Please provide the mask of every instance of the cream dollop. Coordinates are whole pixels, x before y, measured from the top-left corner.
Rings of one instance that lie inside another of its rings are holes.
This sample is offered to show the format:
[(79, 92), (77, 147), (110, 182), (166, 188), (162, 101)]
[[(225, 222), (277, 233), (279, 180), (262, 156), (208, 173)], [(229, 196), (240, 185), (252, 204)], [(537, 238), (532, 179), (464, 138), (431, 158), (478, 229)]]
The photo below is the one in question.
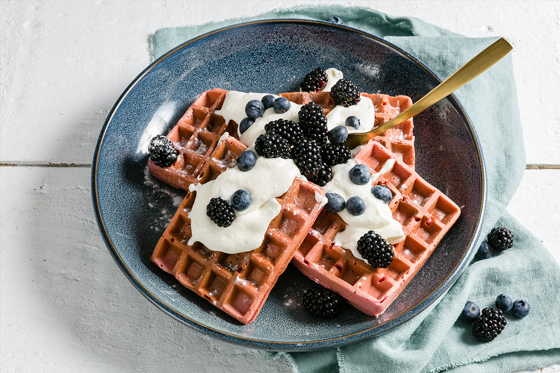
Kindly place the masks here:
[(330, 68), (326, 70), (326, 71), (328, 79), (326, 86), (322, 89), (323, 91), (330, 92), (331, 89), (339, 80), (343, 79), (343, 74), (341, 71), (334, 68)]
[(330, 130), (340, 125), (345, 126), (346, 119), (350, 116), (356, 116), (360, 122), (360, 129), (355, 129), (352, 127), (346, 127), (350, 133), (355, 132), (366, 132), (374, 128), (375, 120), (375, 107), (372, 101), (368, 97), (362, 96), (360, 100), (356, 105), (352, 105), (348, 107), (345, 107), (341, 105), (337, 105), (326, 115), (327, 119), (327, 128)]

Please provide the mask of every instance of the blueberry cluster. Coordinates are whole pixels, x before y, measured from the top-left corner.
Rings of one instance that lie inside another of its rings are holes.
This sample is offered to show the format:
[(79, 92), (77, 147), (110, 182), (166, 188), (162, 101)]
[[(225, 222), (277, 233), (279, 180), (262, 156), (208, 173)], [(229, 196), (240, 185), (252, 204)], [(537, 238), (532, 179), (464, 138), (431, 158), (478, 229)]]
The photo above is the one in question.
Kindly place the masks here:
[(265, 110), (272, 108), (278, 115), (286, 112), (290, 109), (291, 105), (290, 101), (283, 97), (275, 97), (272, 95), (266, 95), (260, 100), (251, 100), (246, 104), (245, 111), (247, 117), (243, 119), (239, 125), (239, 131), (241, 135), (251, 127), (255, 120), (263, 116)]
[(500, 252), (508, 249), (513, 246), (514, 236), (512, 232), (508, 229), (504, 227), (496, 227), (498, 228), (493, 228), (487, 236), (487, 241), (482, 242), (477, 252), (476, 257), (480, 259), (488, 259)]

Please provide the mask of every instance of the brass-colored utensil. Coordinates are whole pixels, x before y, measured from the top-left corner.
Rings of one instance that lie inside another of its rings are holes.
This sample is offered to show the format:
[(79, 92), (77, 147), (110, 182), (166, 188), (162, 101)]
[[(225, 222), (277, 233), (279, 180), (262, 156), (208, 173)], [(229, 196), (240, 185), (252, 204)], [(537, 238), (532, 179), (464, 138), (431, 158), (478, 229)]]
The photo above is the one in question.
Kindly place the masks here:
[(459, 69), (452, 75), (441, 83), (422, 98), (407, 109), (384, 124), (368, 132), (358, 133), (359, 132), (350, 133), (345, 143), (350, 149), (366, 143), (373, 138), (398, 125), (428, 108), (449, 95), (488, 69), (508, 54), (513, 48), (511, 44), (505, 39), (501, 38), (488, 47), (472, 59)]

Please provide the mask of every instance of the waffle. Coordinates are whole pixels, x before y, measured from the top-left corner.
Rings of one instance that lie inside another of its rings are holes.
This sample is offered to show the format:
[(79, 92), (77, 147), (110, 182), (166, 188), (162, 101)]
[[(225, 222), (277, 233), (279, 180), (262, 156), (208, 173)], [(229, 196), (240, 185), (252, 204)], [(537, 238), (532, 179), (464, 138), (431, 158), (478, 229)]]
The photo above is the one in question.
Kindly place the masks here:
[(419, 176), (399, 158), (378, 143), (371, 141), (354, 156), (359, 162), (366, 164), (373, 173), (379, 171), (386, 161), (392, 158), (396, 161), (392, 169), (377, 179), (375, 183), (387, 186), (393, 194), (393, 198), (389, 204), (394, 219), (401, 223), (406, 238), (394, 246), (395, 254), (392, 264), (387, 268), (374, 268), (363, 261), (355, 258), (349, 250), (345, 250), (332, 243), (336, 234), (345, 229), (346, 225), (338, 215), (323, 210), (295, 255), (292, 262), (306, 275), (326, 287), (342, 295), (351, 304), (368, 315), (380, 316), (401, 292), (425, 263), (438, 244), (460, 215), (460, 208), (446, 196)]
[(191, 233), (189, 212), (196, 197), (196, 191), (188, 193), (157, 244), (150, 259), (163, 270), (171, 274), (183, 285), (244, 324), (249, 324), (257, 315), (281, 273), (283, 273), (324, 205), (317, 201), (317, 193), (324, 198), (323, 190), (316, 185), (296, 178), (290, 188), (281, 198), (276, 198), (282, 207), (280, 214), (273, 219), (268, 228), (261, 246), (252, 251), (236, 254), (228, 254), (210, 250), (198, 242), (188, 246)]
[[(415, 159), (413, 128), (413, 123), (412, 118), (374, 138), (374, 140), (380, 143), (392, 152), (397, 158), (401, 160), (410, 167), (414, 169)], [(385, 123), (412, 105), (412, 100), (407, 96), (390, 96), (383, 94), (373, 94), (361, 93), (361, 96), (371, 99), (375, 109), (375, 119), (374, 126), (377, 127)], [(283, 93), (279, 95), (282, 96), (297, 104), (304, 105), (310, 102), (313, 102), (322, 107), (325, 115), (329, 113), (335, 106), (329, 92), (301, 92)]]

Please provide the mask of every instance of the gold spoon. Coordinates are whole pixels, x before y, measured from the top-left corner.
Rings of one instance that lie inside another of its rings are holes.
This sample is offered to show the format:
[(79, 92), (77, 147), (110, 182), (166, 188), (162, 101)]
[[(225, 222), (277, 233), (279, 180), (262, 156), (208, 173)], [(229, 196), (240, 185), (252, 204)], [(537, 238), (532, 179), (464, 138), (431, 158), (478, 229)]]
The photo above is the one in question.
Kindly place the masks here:
[(373, 138), (398, 125), (428, 108), (449, 95), (485, 71), (508, 54), (513, 48), (511, 44), (503, 37), (488, 47), (476, 56), (414, 104), (407, 109), (384, 124), (368, 132), (359, 133), (355, 132), (349, 134), (345, 144), (351, 149), (366, 143)]

